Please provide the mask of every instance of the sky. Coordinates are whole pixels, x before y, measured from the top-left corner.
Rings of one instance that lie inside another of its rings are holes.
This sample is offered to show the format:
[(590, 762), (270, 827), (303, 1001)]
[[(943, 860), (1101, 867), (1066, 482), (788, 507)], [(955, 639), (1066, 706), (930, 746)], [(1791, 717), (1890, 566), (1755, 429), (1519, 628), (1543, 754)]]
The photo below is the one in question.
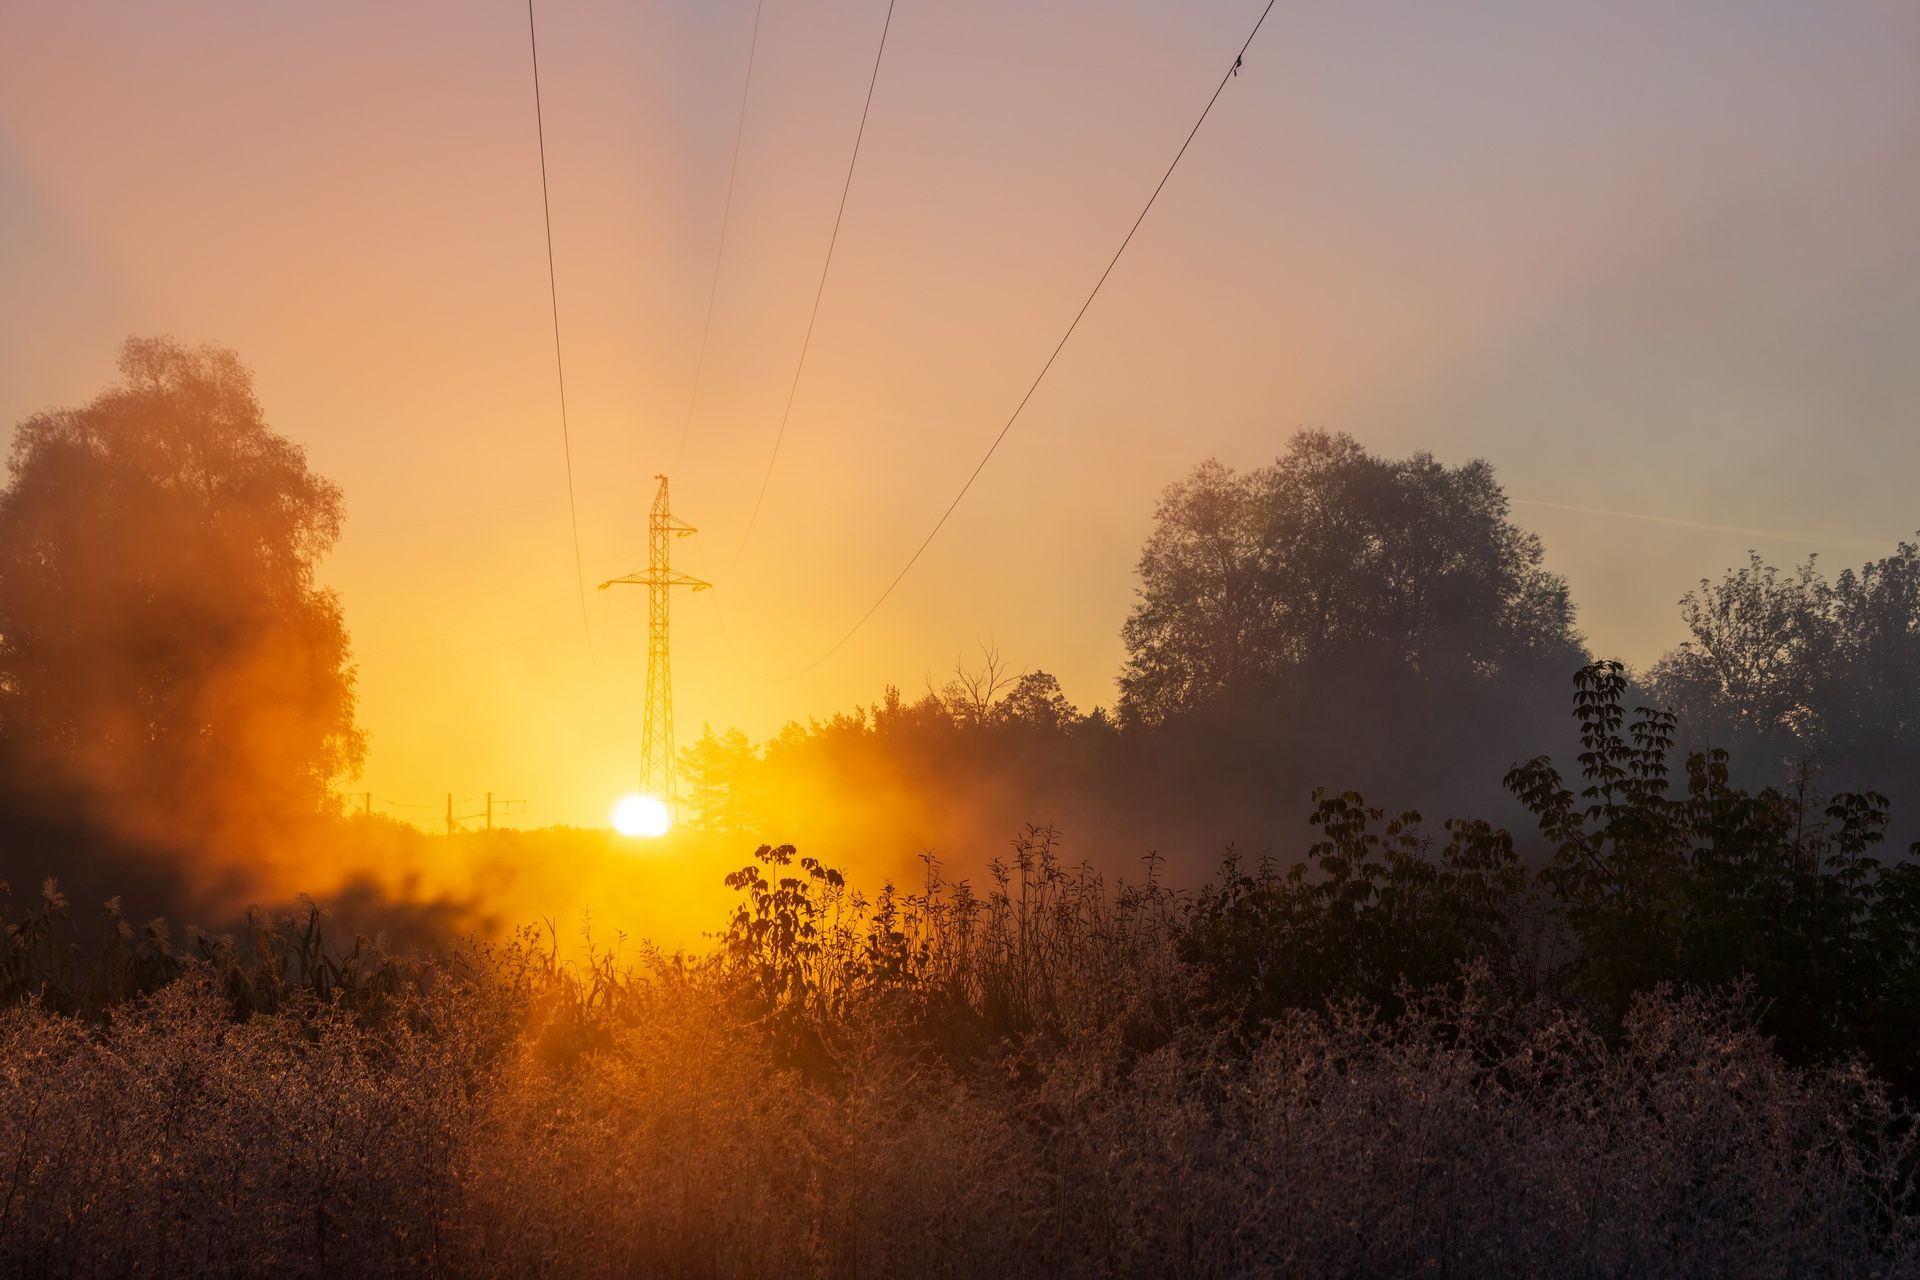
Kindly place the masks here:
[(897, 3), (810, 353), (757, 528), (741, 544), (793, 376), (886, 11), (886, 0), (765, 0), (700, 391), (690, 408), (755, 14), (754, 0), (544, 1), (538, 13), (554, 250), (588, 618), (582, 625), (568, 513), (525, 5), (518, 3), (0, 2), (0, 429), (106, 388), (123, 338), (157, 333), (234, 348), (252, 368), (269, 420), (346, 492), (347, 533), (322, 572), (346, 604), (371, 751), (362, 790), (396, 816), (433, 822), (446, 794), (516, 798), (515, 823), (599, 822), (639, 769), (646, 593), (591, 585), (644, 567), (653, 475), (672, 471), (674, 511), (700, 531), (675, 546), (676, 567), (719, 583), (674, 601), (674, 689), (681, 742), (709, 723), (755, 734), (924, 685), (981, 642), (1056, 676), (1080, 706), (1111, 703), (1136, 559), (1161, 488), (1209, 456), (1239, 467), (1269, 462), (1302, 426), (1349, 432), (1379, 453), (1488, 458), (1573, 592), (1594, 651), (1645, 664), (1682, 638), (1676, 598), (1756, 550), (1776, 562), (1860, 563), (1920, 527), (1920, 8), (1908, 1), (1278, 5), (1125, 256), (967, 501), (888, 603), (834, 656), (793, 680), (874, 602), (1002, 426), (1112, 254), (1259, 14), (1260, 0)]

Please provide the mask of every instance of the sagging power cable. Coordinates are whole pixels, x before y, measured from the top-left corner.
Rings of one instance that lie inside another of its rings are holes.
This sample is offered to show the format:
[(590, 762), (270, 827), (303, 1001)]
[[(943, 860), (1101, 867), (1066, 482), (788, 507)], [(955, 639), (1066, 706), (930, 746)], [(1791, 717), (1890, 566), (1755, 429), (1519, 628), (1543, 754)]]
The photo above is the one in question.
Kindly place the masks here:
[(746, 73), (736, 120), (736, 128), (719, 238), (709, 289), (693, 381), (681, 434), (668, 474), (677, 474), (693, 424), (706, 359), (718, 287), (725, 255), (746, 113), (757, 54), (757, 43), (764, 0), (756, 0)]
[(541, 99), (534, 0), (528, 0), (529, 37), (540, 166), (551, 309), (570, 523), (582, 628), (591, 658), (593, 654), (592, 634), (588, 611), (575, 496), (559, 314), (546, 154), (544, 144), (544, 123)]
[(1273, 8), (1275, 0), (1268, 2), (1133, 223), (1047, 358), (1006, 421), (953, 498), (902, 567), (863, 614), (833, 644), (807, 664), (781, 675), (760, 677), (771, 680), (788, 680), (804, 675), (832, 657), (875, 615), (931, 545), (1008, 435), (1080, 323), (1134, 237), (1230, 81), (1241, 71), (1244, 57)]
[(739, 562), (754, 531), (775, 468), (807, 357), (862, 143), (887, 42), (895, 0), (889, 0), (880, 40), (875, 56), (865, 100), (833, 226), (792, 381), (761, 484), (742, 537), (721, 579), (729, 578)]

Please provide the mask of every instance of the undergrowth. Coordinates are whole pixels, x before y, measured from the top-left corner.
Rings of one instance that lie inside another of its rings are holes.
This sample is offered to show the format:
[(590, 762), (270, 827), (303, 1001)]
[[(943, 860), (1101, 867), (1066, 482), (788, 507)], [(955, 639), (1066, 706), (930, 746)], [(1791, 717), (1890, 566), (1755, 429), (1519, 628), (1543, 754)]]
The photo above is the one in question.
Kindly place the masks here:
[(738, 905), (701, 955), (588, 946), (570, 961), (550, 926), (430, 959), (397, 957), (369, 938), (330, 945), (313, 904), (227, 937), (124, 921), (116, 903), (85, 929), (54, 883), (0, 915), (0, 1271), (10, 1274), (518, 1274), (710, 1276), (1909, 1275), (1920, 1273), (1919, 1141), (1901, 1070), (1910, 1055), (1915, 894), (1906, 867), (1871, 858), (1885, 802), (1839, 796), (1813, 821), (1776, 794), (1734, 792), (1715, 757), (1689, 760), (1684, 791), (1668, 792), (1665, 719), (1623, 720), (1612, 674), (1582, 674), (1585, 792), (1575, 797), (1543, 760), (1512, 777), (1552, 845), (1545, 872), (1529, 874), (1509, 834), (1475, 822), (1447, 823), (1442, 840), (1351, 795), (1319, 797), (1318, 840), (1298, 868), (1225, 862), (1211, 886), (1177, 892), (1150, 858), (1140, 883), (1116, 885), (1063, 859), (1056, 832), (1030, 829), (979, 885), (950, 881), (931, 858), (921, 885), (863, 894), (836, 868), (769, 845), (730, 877)]

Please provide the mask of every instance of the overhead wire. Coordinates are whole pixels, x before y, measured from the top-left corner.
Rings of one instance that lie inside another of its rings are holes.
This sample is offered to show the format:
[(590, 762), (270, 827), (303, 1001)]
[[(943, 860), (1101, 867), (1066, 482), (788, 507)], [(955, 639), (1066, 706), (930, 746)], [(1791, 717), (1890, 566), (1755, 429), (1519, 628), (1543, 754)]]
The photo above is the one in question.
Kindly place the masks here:
[(694, 419), (707, 355), (717, 292), (725, 256), (745, 121), (757, 54), (757, 45), (764, 0), (756, 0), (747, 66), (737, 118), (719, 238), (709, 289), (693, 381), (682, 429), (668, 474), (676, 474), (684, 453)]
[(528, 0), (527, 9), (540, 168), (552, 321), (569, 513), (581, 622), (589, 653), (593, 657), (592, 631), (588, 611), (571, 456), (570, 427), (568, 419), (560, 322), (557, 299), (557, 273), (555, 267), (547, 161), (544, 143), (544, 123), (540, 85), (534, 0)]
[(754, 532), (777, 461), (806, 362), (858, 159), (889, 34), (895, 0), (889, 0), (880, 40), (875, 56), (864, 103), (825, 258), (818, 281), (797, 363), (764, 474), (745, 529), (726, 570), (719, 576), (723, 579), (729, 577), (737, 566)]
[(1241, 69), (1244, 57), (1277, 1), (1268, 0), (1249, 34), (1141, 210), (1073, 318), (1006, 421), (953, 498), (902, 567), (863, 614), (832, 645), (805, 665), (783, 674), (759, 678), (776, 681), (794, 679), (811, 671), (836, 654), (880, 609), (940, 533), (1015, 425), (1118, 263), (1230, 81)]

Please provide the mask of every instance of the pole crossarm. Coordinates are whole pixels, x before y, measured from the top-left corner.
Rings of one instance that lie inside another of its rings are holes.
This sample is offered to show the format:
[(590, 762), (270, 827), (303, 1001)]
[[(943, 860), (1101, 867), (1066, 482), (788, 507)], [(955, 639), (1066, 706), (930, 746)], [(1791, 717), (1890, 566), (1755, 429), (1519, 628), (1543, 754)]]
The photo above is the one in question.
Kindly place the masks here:
[(604, 590), (616, 585), (632, 585), (654, 587), (687, 587), (695, 591), (710, 589), (714, 584), (678, 571), (669, 570), (664, 575), (648, 570), (619, 577), (600, 583), (597, 589)]

